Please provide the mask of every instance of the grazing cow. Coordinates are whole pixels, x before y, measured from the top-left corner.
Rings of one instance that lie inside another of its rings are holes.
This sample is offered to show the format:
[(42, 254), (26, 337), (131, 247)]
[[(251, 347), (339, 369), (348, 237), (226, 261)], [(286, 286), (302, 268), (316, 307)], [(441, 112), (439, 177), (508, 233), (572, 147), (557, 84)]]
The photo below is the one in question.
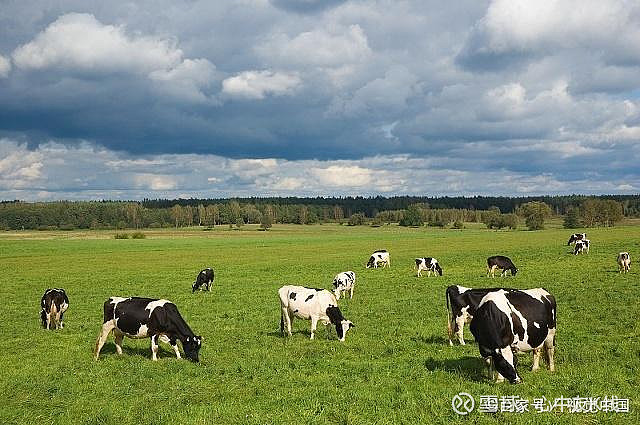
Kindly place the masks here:
[(346, 271), (348, 272), (343, 272), (336, 275), (333, 281), (334, 288), (334, 293), (337, 299), (339, 300), (342, 293), (343, 292), (349, 291), (350, 299), (351, 299), (353, 295), (353, 291), (355, 283), (355, 273), (352, 271)]
[(507, 271), (510, 270), (512, 276), (515, 276), (518, 270), (514, 264), (509, 258), (505, 256), (498, 255), (496, 256), (492, 256), (487, 259), (487, 278), (490, 274), (492, 278), (495, 276), (495, 269), (498, 268), (502, 269), (501, 278), (505, 276)]
[(571, 235), (568, 241), (567, 246), (571, 245), (571, 244), (581, 240), (586, 239), (586, 233), (575, 233)]
[(200, 271), (192, 285), (192, 293), (199, 289), (203, 286), (205, 290), (210, 291), (211, 286), (214, 280), (214, 270), (211, 268), (207, 268)]
[(64, 289), (53, 288), (45, 291), (41, 299), (41, 310), (40, 315), (43, 328), (50, 330), (53, 324), (54, 329), (63, 329), (64, 325), (63, 320), (63, 315), (69, 305), (69, 300)]
[(583, 253), (589, 253), (590, 241), (587, 239), (583, 239), (575, 242), (574, 251), (574, 255), (577, 255)]
[(297, 286), (287, 285), (280, 288), (278, 292), (281, 305), (281, 317), (280, 330), (284, 333), (286, 328), (287, 335), (291, 336), (292, 323), (295, 316), (296, 317), (307, 320), (311, 320), (311, 334), (310, 339), (314, 339), (314, 335), (318, 321), (322, 322), (325, 326), (330, 324), (334, 326), (339, 340), (343, 343), (347, 331), (356, 326), (350, 321), (345, 319), (337, 305), (337, 300), (334, 294), (326, 290)]
[(630, 256), (628, 252), (620, 252), (617, 258), (617, 262), (619, 266), (620, 272), (621, 274), (622, 272), (627, 273), (630, 269)]
[(165, 299), (155, 299), (135, 297), (124, 298), (120, 297), (111, 297), (104, 304), (104, 318), (102, 328), (97, 340), (93, 359), (97, 360), (101, 349), (109, 334), (113, 331), (117, 353), (122, 355), (122, 342), (125, 335), (131, 338), (151, 338), (152, 360), (157, 361), (158, 344), (159, 340), (171, 345), (177, 358), (181, 358), (177, 343), (178, 339), (181, 343), (184, 351), (185, 357), (194, 362), (199, 362), (198, 354), (201, 346), (202, 338), (194, 334), (180, 314), (175, 304)]
[(379, 264), (382, 264), (383, 269), (386, 266), (390, 268), (390, 256), (388, 250), (378, 250), (373, 252), (369, 259), (368, 263), (366, 264), (366, 268), (378, 268)]
[(492, 364), (498, 373), (496, 382), (500, 382), (507, 378), (512, 384), (522, 381), (516, 369), (515, 353), (533, 351), (533, 361), (532, 370), (539, 370), (539, 363), (542, 351), (546, 351), (548, 364), (550, 371), (555, 371), (554, 353), (556, 326), (556, 302), (554, 297), (541, 287), (534, 290), (521, 291), (517, 290), (502, 290), (489, 292), (481, 301), (470, 324), (470, 329), (478, 343), (480, 354), (487, 362), (491, 371)]
[(416, 258), (415, 261), (416, 267), (418, 271), (416, 276), (421, 277), (421, 271), (427, 271), (427, 276), (429, 277), (433, 271), (435, 277), (436, 273), (442, 277), (443, 271), (438, 262), (437, 259), (429, 257), (424, 257), (422, 258)]

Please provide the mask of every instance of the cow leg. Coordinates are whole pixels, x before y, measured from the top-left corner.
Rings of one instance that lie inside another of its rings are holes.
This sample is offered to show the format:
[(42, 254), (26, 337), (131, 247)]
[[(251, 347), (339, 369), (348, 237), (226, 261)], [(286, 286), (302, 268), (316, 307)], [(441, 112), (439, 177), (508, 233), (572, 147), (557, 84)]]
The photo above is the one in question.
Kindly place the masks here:
[(459, 316), (457, 316), (455, 321), (456, 323), (456, 327), (455, 327), (458, 338), (459, 341), (461, 345), (465, 345), (464, 336), (464, 329), (465, 319), (464, 314)]
[(102, 325), (101, 331), (97, 339), (94, 354), (94, 360), (98, 360), (99, 354), (110, 332), (115, 328), (115, 324), (113, 320), (109, 320)]
[(350, 291), (350, 298), (351, 300), (353, 296), (353, 292), (354, 288), (353, 285), (352, 285), (349, 291)]
[(115, 340), (115, 342), (116, 350), (117, 354), (122, 355), (122, 344), (124, 335), (125, 334), (116, 329), (114, 329), (113, 332)]
[(281, 320), (285, 326), (288, 336), (292, 336), (292, 323), (293, 319), (289, 314), (288, 308), (286, 307), (282, 307), (282, 313)]
[(51, 313), (46, 313), (46, 329), (48, 330), (50, 329), (51, 317)]
[(170, 345), (173, 349), (178, 359), (181, 359), (181, 357), (177, 343), (177, 341), (174, 336), (174, 338), (169, 338), (166, 334), (165, 336), (164, 334), (159, 336), (159, 340)]
[(314, 334), (316, 330), (318, 318), (314, 316), (311, 316), (311, 334), (310, 339), (313, 340), (314, 338)]
[(152, 335), (150, 339), (151, 341), (152, 360), (155, 361), (157, 361), (158, 346), (158, 340), (157, 342), (158, 336), (159, 335)]
[(543, 346), (539, 348), (533, 350), (532, 371), (536, 371), (539, 370), (539, 364), (543, 349)]
[(60, 313), (60, 329), (63, 329), (64, 327), (63, 317), (64, 313)]
[(493, 358), (490, 356), (484, 359), (487, 367), (488, 379), (491, 381), (495, 380), (494, 379), (493, 362)]
[(554, 344), (555, 336), (555, 329), (553, 332), (549, 332), (549, 334), (545, 340), (544, 345), (545, 350), (549, 369), (551, 372), (555, 371), (554, 354), (555, 348)]
[(418, 266), (418, 270), (417, 275), (419, 277), (421, 277), (421, 270)]
[(452, 341), (454, 324), (453, 317), (451, 316), (449, 316), (447, 322), (447, 330), (449, 341), (449, 345), (452, 346), (453, 346), (453, 342)]

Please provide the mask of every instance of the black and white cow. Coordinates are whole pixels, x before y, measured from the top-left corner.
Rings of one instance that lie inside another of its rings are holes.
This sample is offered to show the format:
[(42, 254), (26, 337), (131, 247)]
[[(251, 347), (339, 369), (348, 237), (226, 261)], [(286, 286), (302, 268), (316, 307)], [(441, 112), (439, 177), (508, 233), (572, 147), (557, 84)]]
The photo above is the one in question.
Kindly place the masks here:
[(378, 268), (379, 264), (382, 264), (383, 269), (385, 266), (390, 268), (390, 253), (386, 250), (377, 250), (372, 253), (366, 265), (366, 268)]
[(425, 257), (421, 258), (416, 258), (415, 261), (416, 267), (418, 271), (416, 276), (421, 277), (421, 271), (427, 271), (427, 276), (429, 277), (433, 271), (434, 275), (438, 274), (442, 277), (443, 271), (437, 260), (437, 259), (429, 257)]
[(352, 299), (355, 282), (356, 277), (354, 271), (349, 271), (345, 272), (342, 272), (335, 276), (333, 281), (334, 291), (335, 297), (339, 300), (343, 292), (349, 291), (350, 299)]
[(518, 270), (510, 258), (505, 256), (497, 255), (487, 258), (487, 276), (495, 277), (495, 269), (498, 268), (502, 269), (501, 278), (505, 276), (507, 271), (510, 270), (512, 276), (515, 276)]
[(622, 273), (627, 273), (630, 269), (630, 254), (627, 252), (620, 252), (617, 258), (617, 262), (619, 266), (619, 272)]
[(104, 304), (104, 318), (102, 328), (97, 340), (93, 359), (97, 360), (101, 349), (110, 333), (114, 334), (117, 354), (122, 354), (122, 342), (125, 335), (131, 338), (151, 338), (152, 360), (157, 361), (158, 341), (162, 341), (171, 345), (177, 358), (181, 358), (177, 343), (178, 339), (181, 343), (184, 351), (185, 357), (194, 362), (198, 362), (202, 338), (194, 334), (180, 314), (175, 304), (165, 299), (155, 299), (135, 297), (124, 298), (120, 297), (111, 297)]
[(45, 329), (51, 329), (53, 325), (55, 329), (62, 328), (64, 327), (63, 316), (69, 305), (69, 300), (64, 289), (54, 288), (45, 291), (41, 299), (41, 310), (40, 314), (42, 325)]
[(445, 293), (448, 316), (448, 325), (447, 325), (449, 340), (449, 345), (453, 345), (452, 339), (454, 335), (457, 335), (459, 343), (465, 346), (464, 335), (464, 324), (470, 322), (478, 306), (485, 295), (490, 292), (500, 290), (505, 288), (487, 288), (473, 289), (458, 285), (452, 285), (447, 288)]
[(319, 320), (325, 326), (330, 324), (335, 327), (338, 339), (342, 342), (345, 340), (346, 332), (356, 326), (350, 321), (345, 319), (337, 305), (337, 300), (334, 294), (324, 289), (309, 288), (300, 286), (287, 285), (280, 288), (278, 292), (281, 305), (281, 316), (280, 331), (291, 336), (292, 325), (294, 317), (311, 321), (311, 334), (310, 339), (314, 339), (314, 334)]
[(586, 233), (575, 233), (571, 235), (568, 241), (567, 246), (571, 245), (571, 244), (581, 240), (586, 239)]
[(480, 354), (487, 362), (491, 371), (491, 366), (495, 367), (497, 374), (496, 382), (501, 382), (506, 378), (512, 383), (517, 383), (522, 380), (516, 369), (515, 353), (533, 351), (533, 359), (532, 370), (539, 370), (539, 363), (542, 352), (546, 351), (549, 370), (555, 371), (554, 356), (556, 325), (556, 302), (554, 297), (541, 287), (533, 290), (522, 291), (518, 290), (500, 290), (487, 293), (480, 303), (470, 324), (470, 329), (478, 343)]
[(590, 240), (586, 239), (582, 239), (575, 242), (574, 251), (574, 255), (576, 255), (584, 253), (588, 254), (589, 252), (590, 244)]
[(214, 270), (211, 268), (207, 268), (200, 271), (192, 285), (192, 293), (199, 289), (203, 286), (205, 290), (210, 291), (211, 286), (214, 280)]

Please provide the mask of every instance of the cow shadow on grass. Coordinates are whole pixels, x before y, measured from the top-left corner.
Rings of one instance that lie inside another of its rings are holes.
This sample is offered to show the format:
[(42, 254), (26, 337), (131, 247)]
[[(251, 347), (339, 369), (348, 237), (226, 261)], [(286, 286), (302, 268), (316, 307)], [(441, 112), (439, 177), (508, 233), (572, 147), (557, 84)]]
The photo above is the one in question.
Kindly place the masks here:
[(486, 365), (482, 359), (478, 357), (464, 356), (457, 359), (439, 359), (429, 358), (424, 361), (424, 367), (428, 370), (433, 372), (438, 371), (443, 371), (452, 374), (458, 375), (467, 380), (478, 382), (483, 382), (487, 380), (487, 372)]
[[(122, 349), (123, 353), (122, 356), (138, 356), (147, 358), (151, 359), (152, 355), (150, 347), (140, 347), (128, 346), (123, 344)], [(100, 358), (105, 357), (109, 357), (113, 356), (120, 357), (116, 351), (116, 347), (114, 343), (105, 343), (100, 352)], [(171, 357), (175, 358), (175, 353), (171, 350), (163, 349), (161, 344), (158, 349), (157, 358)]]
[[(280, 338), (281, 339), (288, 338), (287, 332), (283, 333), (278, 330), (278, 331), (267, 332), (262, 334), (272, 337)], [(296, 331), (292, 331), (292, 337), (296, 335), (301, 334), (308, 338), (310, 337), (310, 331), (306, 330), (294, 330)], [(319, 334), (318, 330), (316, 330), (316, 338), (318, 338)]]

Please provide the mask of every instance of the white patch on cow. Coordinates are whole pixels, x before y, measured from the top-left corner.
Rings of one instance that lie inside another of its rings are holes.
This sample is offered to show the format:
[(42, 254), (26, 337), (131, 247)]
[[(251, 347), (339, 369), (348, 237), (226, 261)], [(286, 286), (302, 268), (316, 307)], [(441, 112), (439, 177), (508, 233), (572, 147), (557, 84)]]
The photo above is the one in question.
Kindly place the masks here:
[(145, 308), (145, 310), (149, 310), (149, 316), (147, 317), (150, 317), (155, 308), (164, 306), (166, 303), (170, 303), (170, 301), (164, 299), (160, 299), (160, 300), (153, 301), (148, 304)]
[(137, 338), (146, 338), (148, 335), (148, 328), (146, 324), (142, 324), (135, 335), (132, 335), (132, 337)]
[(550, 296), (550, 293), (545, 290), (541, 288), (533, 288), (535, 289), (531, 289), (523, 290), (521, 291), (535, 298), (541, 302), (543, 302), (543, 297), (546, 298)]
[(536, 322), (533, 322), (533, 324), (536, 328), (540, 329), (540, 325)]
[(459, 294), (461, 294), (471, 289), (471, 288), (464, 287), (459, 285), (456, 285), (456, 286), (458, 290)]

